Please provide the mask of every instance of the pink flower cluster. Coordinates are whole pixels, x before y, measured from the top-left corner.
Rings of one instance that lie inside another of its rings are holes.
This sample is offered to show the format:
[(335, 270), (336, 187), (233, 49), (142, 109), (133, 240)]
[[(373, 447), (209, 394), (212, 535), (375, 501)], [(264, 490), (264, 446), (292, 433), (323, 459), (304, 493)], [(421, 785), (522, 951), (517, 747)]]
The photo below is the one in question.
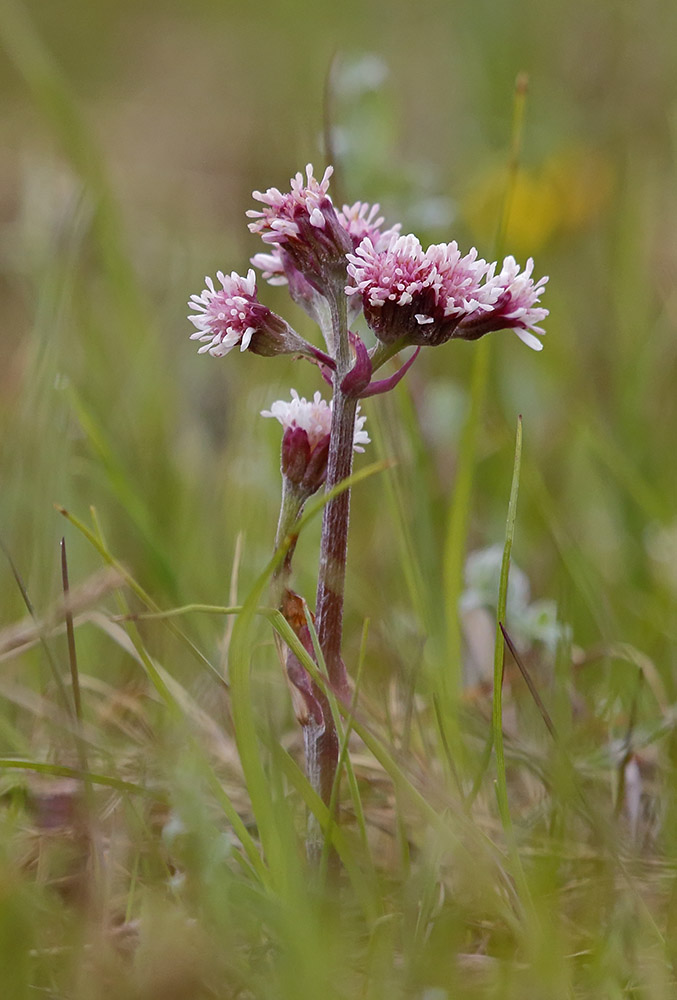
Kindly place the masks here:
[(307, 283), (316, 291), (323, 295), (334, 284), (341, 270), (345, 270), (345, 254), (353, 249), (352, 241), (341, 224), (328, 193), (329, 179), (334, 169), (328, 166), (320, 182), (313, 176), (313, 168), (310, 163), (306, 169), (306, 180), (299, 171), (291, 181), (291, 191), (283, 194), (275, 187), (264, 192), (254, 191), (252, 196), (263, 204), (263, 210), (249, 210), (246, 215), (255, 220), (249, 225), (250, 231), (261, 236), (262, 240), (274, 248), (272, 256), (281, 263), (285, 274), (290, 267), (296, 269)]
[(197, 327), (191, 338), (204, 342), (198, 353), (209, 352), (212, 356), (221, 357), (238, 345), (243, 352), (248, 349), (257, 354), (269, 356), (285, 353), (297, 353), (313, 356), (317, 352), (297, 335), (283, 318), (274, 313), (258, 300), (254, 269), (249, 269), (247, 276), (243, 277), (234, 272), (229, 275), (217, 271), (217, 278), (222, 287), (217, 290), (210, 276), (205, 277), (206, 287), (200, 295), (194, 294), (190, 297), (189, 305), (196, 313), (187, 318)]
[(337, 212), (328, 194), (329, 180), (334, 169), (328, 166), (320, 182), (314, 177), (312, 164), (307, 164), (305, 181), (300, 171), (291, 180), (291, 191), (283, 195), (276, 187), (263, 192), (255, 191), (252, 195), (265, 206), (262, 210), (251, 210), (246, 214), (254, 220), (249, 226), (251, 231), (258, 234), (271, 248), (270, 252), (255, 255), (251, 262), (262, 270), (264, 278), (272, 284), (289, 284), (291, 295), (313, 314), (312, 289), (325, 296), (329, 287), (345, 276), (346, 254), (356, 248), (364, 238), (369, 237), (376, 246), (383, 247), (399, 232), (399, 224), (382, 233), (383, 217), (378, 216), (379, 206), (358, 202)]
[[(380, 205), (357, 201), (352, 206), (344, 205), (336, 215), (340, 225), (347, 231), (355, 250), (365, 238), (369, 238), (374, 246), (380, 250), (385, 249), (393, 237), (398, 235), (401, 227), (399, 223), (385, 230), (380, 229), (384, 223), (384, 217), (378, 215)], [(280, 285), (288, 283), (282, 249), (279, 243), (268, 253), (257, 253), (251, 259), (251, 263), (261, 271), (264, 279), (272, 285)], [(310, 164), (307, 169), (313, 171)]]
[(547, 310), (535, 306), (547, 280), (543, 277), (535, 284), (531, 278), (533, 260), (529, 260), (525, 271), (521, 273), (513, 257), (507, 257), (499, 274), (495, 275), (496, 265), (479, 258), (475, 248), (463, 256), (455, 242), (430, 246), (425, 252), (415, 235), (392, 236), (386, 247), (377, 247), (367, 236), (353, 253), (347, 255), (350, 283), (345, 290), (347, 295), (361, 297), (366, 320), (379, 339), (386, 343), (394, 343), (403, 338), (410, 344), (435, 346), (452, 338), (475, 339), (493, 330), (510, 327), (531, 347), (540, 350), (543, 344), (529, 331), (544, 332), (537, 324), (547, 316)]
[(549, 314), (548, 310), (537, 305), (548, 280), (547, 275), (534, 282), (532, 276), (534, 262), (532, 258), (528, 259), (525, 269), (522, 273), (514, 257), (510, 255), (505, 258), (500, 273), (494, 277), (493, 269), (487, 281), (496, 297), (489, 310), (469, 314), (460, 324), (461, 335), (466, 339), (476, 339), (486, 333), (506, 328), (513, 329), (517, 336), (532, 349), (541, 351), (543, 344), (534, 334), (544, 334), (542, 327), (538, 326)]
[(307, 180), (304, 184), (303, 175), (299, 172), (290, 180), (291, 191), (283, 194), (276, 188), (269, 188), (266, 192), (254, 191), (252, 196), (267, 207), (262, 210), (248, 210), (247, 216), (256, 219), (249, 227), (252, 232), (260, 234), (264, 243), (281, 244), (299, 239), (302, 235), (305, 219), (315, 228), (324, 229), (327, 223), (326, 212), (328, 208), (334, 209), (328, 195), (329, 181), (334, 167), (327, 167), (321, 181), (317, 181), (313, 174), (313, 168), (310, 163), (306, 169)]
[(189, 304), (197, 313), (188, 317), (196, 328), (196, 332), (191, 335), (191, 339), (197, 339), (204, 343), (197, 353), (208, 352), (214, 356), (224, 356), (238, 344), (243, 352), (249, 347), (254, 333), (267, 320), (270, 310), (257, 301), (254, 269), (250, 269), (245, 278), (233, 272), (228, 276), (218, 270), (217, 278), (222, 287), (218, 291), (209, 275), (205, 279), (206, 287), (200, 295), (191, 295)]
[(260, 235), (269, 250), (251, 258), (271, 284), (288, 284), (290, 294), (323, 328), (331, 358), (301, 339), (282, 318), (273, 313), (258, 300), (253, 269), (246, 276), (217, 274), (222, 287), (217, 290), (209, 277), (202, 294), (191, 296), (193, 336), (204, 344), (199, 351), (222, 357), (236, 345), (260, 354), (300, 353), (331, 366), (336, 346), (326, 328), (327, 302), (345, 293), (351, 304), (350, 319), (362, 308), (367, 322), (378, 339), (388, 345), (437, 346), (452, 338), (475, 340), (494, 330), (510, 328), (531, 348), (541, 350), (542, 321), (549, 312), (538, 304), (548, 277), (533, 281), (533, 259), (529, 259), (523, 272), (511, 255), (505, 258), (501, 268), (480, 258), (475, 248), (463, 256), (456, 242), (433, 245), (424, 250), (415, 235), (399, 235), (399, 224), (386, 229), (378, 205), (357, 202), (337, 212), (328, 193), (332, 167), (328, 167), (319, 181), (308, 164), (305, 175), (296, 173), (286, 194), (274, 188), (253, 195), (264, 207), (248, 211), (251, 231)]
[[(311, 401), (301, 397), (296, 390), (291, 389), (291, 401), (279, 400), (272, 403), (270, 410), (261, 411), (261, 416), (277, 419), (285, 431), (295, 427), (305, 431), (311, 450), (317, 447), (324, 437), (330, 434), (332, 405), (322, 398), (320, 392), (316, 391)], [(359, 404), (355, 424), (353, 447), (356, 452), (364, 452), (364, 445), (370, 443), (369, 435), (364, 428), (366, 416), (359, 414)]]

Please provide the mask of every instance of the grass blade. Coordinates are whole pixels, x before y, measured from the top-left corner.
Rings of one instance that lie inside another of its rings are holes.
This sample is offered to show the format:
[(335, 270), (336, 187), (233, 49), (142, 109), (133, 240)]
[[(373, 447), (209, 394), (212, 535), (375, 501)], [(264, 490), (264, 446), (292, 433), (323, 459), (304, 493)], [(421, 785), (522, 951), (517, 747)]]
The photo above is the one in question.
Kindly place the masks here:
[(517, 509), (522, 447), (522, 417), (518, 416), (514, 464), (499, 585), (494, 663), (494, 673), (492, 715), (492, 727), (496, 766), (496, 794), (500, 816), (509, 849), (515, 879), (523, 905), (530, 911), (533, 905), (519, 855), (517, 850), (508, 799), (502, 721), (502, 694), (504, 670), (505, 645), (503, 641), (502, 626), (506, 613), (510, 563)]

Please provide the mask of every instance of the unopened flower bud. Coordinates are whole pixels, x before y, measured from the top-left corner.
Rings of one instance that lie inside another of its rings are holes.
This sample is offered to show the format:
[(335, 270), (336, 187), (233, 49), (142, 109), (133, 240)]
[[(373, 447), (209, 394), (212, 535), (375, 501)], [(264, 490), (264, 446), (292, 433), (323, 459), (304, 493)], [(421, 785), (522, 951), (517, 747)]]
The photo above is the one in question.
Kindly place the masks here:
[(284, 430), (281, 452), (281, 469), (283, 476), (296, 485), (300, 485), (303, 481), (311, 456), (310, 442), (307, 431), (297, 425), (291, 425)]

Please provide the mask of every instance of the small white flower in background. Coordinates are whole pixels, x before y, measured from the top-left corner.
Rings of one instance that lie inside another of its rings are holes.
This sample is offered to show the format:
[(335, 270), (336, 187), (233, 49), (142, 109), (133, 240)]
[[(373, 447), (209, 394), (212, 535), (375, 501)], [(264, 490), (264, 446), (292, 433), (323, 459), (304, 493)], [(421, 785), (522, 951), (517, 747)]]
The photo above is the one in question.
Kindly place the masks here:
[[(503, 556), (503, 545), (497, 544), (470, 553), (466, 560), (464, 573), (466, 588), (461, 598), (461, 606), (463, 610), (479, 607), (495, 609), (497, 605), (500, 574)], [(515, 614), (521, 615), (529, 604), (530, 592), (530, 585), (526, 574), (511, 561), (507, 602), (507, 613), (511, 616)]]
[[(527, 576), (515, 563), (511, 561), (507, 598), (506, 627), (519, 648), (525, 648), (538, 641), (553, 654), (556, 650), (558, 643), (569, 634), (568, 626), (558, 620), (556, 601), (547, 600), (530, 601), (530, 585)], [(503, 547), (498, 544), (469, 554), (465, 567), (465, 578), (466, 588), (461, 597), (460, 606), (461, 611), (465, 616), (478, 609), (486, 609), (494, 615), (497, 607)]]
[(648, 525), (645, 531), (645, 548), (651, 562), (653, 570), (661, 584), (668, 588), (674, 596), (677, 595), (677, 521), (673, 520), (671, 523), (665, 524), (654, 521)]

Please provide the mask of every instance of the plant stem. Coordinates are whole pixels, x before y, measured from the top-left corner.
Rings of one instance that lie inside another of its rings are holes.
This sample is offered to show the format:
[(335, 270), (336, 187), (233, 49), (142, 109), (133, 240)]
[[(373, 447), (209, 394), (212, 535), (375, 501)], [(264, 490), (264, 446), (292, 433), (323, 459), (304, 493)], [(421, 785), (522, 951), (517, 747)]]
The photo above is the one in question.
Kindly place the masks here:
[[(339, 754), (339, 742), (329, 702), (323, 692), (313, 684), (314, 692), (321, 705), (325, 720), (324, 725), (319, 726), (311, 719), (303, 728), (306, 772), (310, 785), (328, 807), (332, 805), (332, 792)], [(313, 814), (309, 812), (306, 836), (306, 852), (309, 861), (319, 865), (322, 856), (324, 841), (319, 823)]]
[(379, 341), (370, 352), (370, 358), (372, 365), (372, 372), (374, 373), (386, 362), (408, 346), (406, 337), (403, 337), (394, 343), (390, 344), (385, 344)]
[[(350, 490), (345, 490), (331, 500), (324, 509), (323, 516), (316, 610), (316, 629), (331, 685), (340, 697), (349, 697), (347, 677), (341, 654), (344, 590), (350, 505)], [(331, 490), (351, 474), (352, 468), (354, 431), (357, 400), (342, 393), (341, 384), (352, 364), (348, 333), (345, 295), (340, 291), (331, 304), (336, 350), (336, 368), (333, 378), (332, 421), (326, 483), (326, 491)]]
[[(345, 490), (326, 505), (323, 517), (319, 574), (316, 608), (317, 633), (325, 661), (330, 682), (340, 697), (348, 694), (347, 677), (341, 654), (344, 590), (350, 505), (350, 490)], [(354, 430), (357, 401), (341, 393), (338, 373), (334, 381), (334, 394), (331, 438), (326, 485), (330, 490), (351, 474)]]
[[(341, 656), (344, 589), (350, 504), (350, 490), (344, 490), (324, 507), (316, 605), (316, 623), (317, 635), (331, 685), (339, 696), (348, 701), (349, 695), (348, 679)], [(350, 475), (352, 470), (353, 442), (357, 400), (346, 396), (341, 389), (341, 384), (352, 365), (347, 323), (346, 298), (341, 288), (330, 303), (336, 366), (333, 377), (333, 408), (326, 485), (326, 490), (330, 490)], [(338, 764), (339, 742), (329, 703), (325, 695), (314, 685), (314, 693), (322, 707), (324, 723), (321, 727), (313, 725), (303, 727), (307, 775), (312, 786), (327, 806), (331, 805), (333, 787)], [(319, 860), (317, 832), (309, 828), (307, 846), (308, 855), (311, 860)]]

